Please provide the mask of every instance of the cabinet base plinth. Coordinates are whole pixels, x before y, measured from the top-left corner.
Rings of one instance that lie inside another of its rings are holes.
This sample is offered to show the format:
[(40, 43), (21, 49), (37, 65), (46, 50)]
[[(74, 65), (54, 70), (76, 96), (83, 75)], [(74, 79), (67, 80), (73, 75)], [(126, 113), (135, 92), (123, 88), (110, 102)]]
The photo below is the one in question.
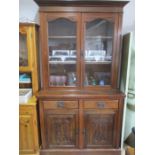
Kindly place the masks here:
[(121, 155), (121, 149), (47, 149), (49, 150), (42, 149), (44, 150), (40, 150), (40, 155)]

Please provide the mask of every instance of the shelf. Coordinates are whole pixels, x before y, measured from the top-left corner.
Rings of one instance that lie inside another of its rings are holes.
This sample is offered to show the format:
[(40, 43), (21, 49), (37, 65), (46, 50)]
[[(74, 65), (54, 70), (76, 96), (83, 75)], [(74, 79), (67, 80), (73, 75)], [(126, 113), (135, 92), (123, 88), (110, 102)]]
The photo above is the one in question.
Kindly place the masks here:
[(76, 38), (76, 36), (48, 36), (49, 39), (69, 39)]
[(22, 49), (24, 50), (19, 50), (19, 53), (23, 53), (28, 52), (27, 49)]
[[(76, 64), (76, 61), (49, 61), (49, 64), (63, 64), (61, 65), (66, 64)], [(85, 61), (85, 64), (111, 64), (111, 61)]]
[(86, 39), (113, 39), (113, 37), (111, 36), (86, 36)]
[(111, 64), (113, 62), (109, 61), (85, 61), (85, 64)]
[(32, 83), (19, 83), (19, 88), (32, 88)]
[(49, 64), (63, 64), (61, 65), (68, 64), (76, 64), (76, 61), (49, 61)]

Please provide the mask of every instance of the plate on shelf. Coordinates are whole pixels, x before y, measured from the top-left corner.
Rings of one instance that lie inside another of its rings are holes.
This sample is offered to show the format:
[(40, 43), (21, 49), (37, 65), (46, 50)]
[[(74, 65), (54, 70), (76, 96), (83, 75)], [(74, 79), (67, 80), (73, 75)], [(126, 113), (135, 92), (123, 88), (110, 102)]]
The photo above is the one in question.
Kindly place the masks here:
[(68, 56), (69, 54), (69, 50), (53, 50), (53, 56)]

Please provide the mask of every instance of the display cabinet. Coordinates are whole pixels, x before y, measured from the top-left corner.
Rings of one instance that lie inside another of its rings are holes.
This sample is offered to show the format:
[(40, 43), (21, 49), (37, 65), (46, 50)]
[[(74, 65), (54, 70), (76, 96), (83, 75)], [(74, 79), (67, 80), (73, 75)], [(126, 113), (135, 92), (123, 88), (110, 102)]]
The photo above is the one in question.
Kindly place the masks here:
[(42, 146), (41, 151), (41, 155), (53, 155), (57, 154), (62, 155), (74, 155), (72, 154), (81, 155), (85, 154), (94, 155), (120, 155), (121, 153), (120, 147), (121, 129), (123, 108), (124, 94), (119, 91), (119, 79), (121, 60), (121, 31), (123, 7), (127, 2), (123, 0), (119, 1), (96, 0), (98, 1), (72, 0), (67, 1), (65, 0), (35, 0), (40, 6), (40, 21), (41, 57), (42, 87), (38, 94), (40, 117)]
[(30, 79), (29, 81), (25, 82), (20, 82), (20, 79), (19, 82), (19, 87), (25, 87), (32, 88), (33, 94), (35, 94), (38, 90), (39, 85), (38, 78), (39, 78), (38, 73), (38, 51), (38, 26), (34, 24), (28, 23), (20, 23), (19, 28), (19, 74), (27, 74), (27, 75)]
[(38, 26), (34, 24), (26, 23), (20, 23), (19, 28), (19, 151), (20, 155), (25, 155), (29, 154), (33, 155), (38, 153), (39, 149), (39, 139), (38, 124), (37, 101), (36, 96), (35, 96), (38, 90), (39, 85), (38, 76), (38, 64), (37, 53), (38, 47), (37, 46), (38, 40), (37, 42), (38, 36), (37, 38), (38, 32)]

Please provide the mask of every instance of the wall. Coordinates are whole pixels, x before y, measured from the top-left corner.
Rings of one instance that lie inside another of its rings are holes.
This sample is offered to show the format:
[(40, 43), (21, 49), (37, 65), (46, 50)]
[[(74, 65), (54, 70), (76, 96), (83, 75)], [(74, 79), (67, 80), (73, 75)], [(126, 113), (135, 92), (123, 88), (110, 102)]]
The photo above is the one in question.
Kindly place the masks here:
[(130, 0), (130, 2), (124, 7), (123, 22), (123, 28), (122, 33), (124, 34), (131, 31), (134, 33), (135, 31), (135, 0)]
[(22, 21), (25, 22), (32, 22), (40, 24), (39, 23), (39, 16), (38, 12), (39, 8), (37, 4), (32, 0), (19, 0), (19, 21), (22, 22)]
[[(129, 32), (132, 32), (132, 44), (130, 65), (129, 78), (129, 84), (128, 89), (131, 93), (131, 90), (134, 94), (135, 92), (135, 0), (130, 0), (130, 2), (124, 7), (123, 22), (123, 26), (122, 33), (125, 34)], [(126, 108), (124, 116), (125, 121), (123, 127), (123, 135), (122, 140), (124, 141), (128, 136), (131, 132), (131, 129), (134, 125), (135, 127), (135, 112), (127, 107)], [(127, 97), (127, 104), (134, 105), (135, 103), (134, 97), (133, 99), (131, 99)]]

